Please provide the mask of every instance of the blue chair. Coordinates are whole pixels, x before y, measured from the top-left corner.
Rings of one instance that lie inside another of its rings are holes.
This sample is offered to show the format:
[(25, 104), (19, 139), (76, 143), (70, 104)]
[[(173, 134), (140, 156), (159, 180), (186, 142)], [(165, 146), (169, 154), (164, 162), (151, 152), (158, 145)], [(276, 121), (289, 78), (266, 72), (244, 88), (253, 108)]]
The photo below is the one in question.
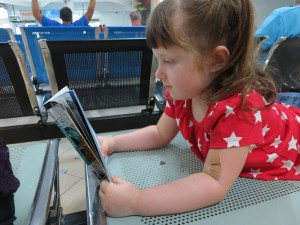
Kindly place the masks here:
[(14, 41), (16, 40), (13, 32), (11, 28), (0, 28), (0, 42), (6, 42), (12, 40), (10, 41)]
[[(88, 40), (99, 39), (99, 28), (95, 27), (21, 27), (21, 32), (24, 43), (25, 48), (30, 66), (32, 74), (31, 76), (35, 77), (38, 84), (45, 83), (49, 83), (47, 74), (41, 51), (38, 42), (39, 39), (54, 40)], [(73, 47), (76, 48), (76, 46)]]
[[(105, 26), (104, 39), (133, 39), (146, 38), (146, 26)], [(110, 73), (115, 77), (123, 76), (126, 74), (131, 74), (131, 77), (133, 77), (133, 74), (137, 74), (137, 71), (141, 69), (137, 66), (141, 64), (140, 62), (136, 61), (136, 65), (132, 65), (132, 63), (125, 57), (121, 58), (118, 60), (111, 60), (116, 57), (113, 54), (108, 55), (108, 60), (111, 62), (123, 62), (122, 68), (114, 65), (111, 65)], [(165, 107), (166, 103), (165, 96), (165, 89), (161, 81), (156, 81), (154, 88), (154, 95), (156, 104), (159, 110), (163, 111)], [(157, 68), (157, 61), (154, 56), (153, 62), (154, 70), (158, 69)], [(134, 56), (138, 59), (138, 53)]]
[(103, 41), (104, 37), (104, 32), (100, 32), (99, 35), (99, 39), (102, 39)]
[[(110, 62), (114, 62), (119, 65), (110, 64), (110, 75), (116, 78), (121, 77), (139, 77), (134, 74), (138, 74), (140, 70), (141, 61), (141, 52), (137, 52), (130, 57), (130, 59), (125, 55), (128, 53), (109, 53), (106, 57)], [(105, 26), (104, 39), (131, 39), (138, 38), (136, 39), (145, 38), (145, 34), (146, 26)], [(137, 58), (134, 60), (132, 60), (132, 57)]]
[(21, 35), (19, 34), (15, 34), (15, 38), (24, 56), (26, 62), (26, 66), (29, 73), (30, 74), (31, 74), (30, 63), (29, 65), (28, 57), (27, 57), (25, 48), (23, 40)]
[(151, 68), (153, 55), (151, 49), (148, 47), (145, 39), (116, 39), (112, 40), (93, 40), (71, 41), (55, 41), (39, 40), (43, 54), (46, 67), (48, 70), (50, 85), (52, 94), (54, 94), (59, 90), (66, 86), (75, 90), (82, 105), (84, 110), (89, 110), (128, 106), (147, 105), (149, 97), (153, 95), (149, 93), (152, 89), (150, 86), (152, 77), (151, 74)]
[(146, 27), (144, 26), (106, 26), (105, 29), (104, 35), (105, 39), (113, 39), (136, 38), (145, 38), (146, 36)]

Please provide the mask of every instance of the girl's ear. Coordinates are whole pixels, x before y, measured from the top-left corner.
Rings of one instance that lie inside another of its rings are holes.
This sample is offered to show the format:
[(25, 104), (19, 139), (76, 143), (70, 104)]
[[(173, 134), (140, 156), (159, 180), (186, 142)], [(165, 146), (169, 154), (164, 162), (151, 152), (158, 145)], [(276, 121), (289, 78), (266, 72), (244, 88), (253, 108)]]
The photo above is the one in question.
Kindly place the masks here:
[(227, 65), (230, 54), (228, 49), (224, 46), (218, 46), (214, 49), (212, 57), (210, 70), (211, 72), (215, 72), (221, 69), (225, 66)]

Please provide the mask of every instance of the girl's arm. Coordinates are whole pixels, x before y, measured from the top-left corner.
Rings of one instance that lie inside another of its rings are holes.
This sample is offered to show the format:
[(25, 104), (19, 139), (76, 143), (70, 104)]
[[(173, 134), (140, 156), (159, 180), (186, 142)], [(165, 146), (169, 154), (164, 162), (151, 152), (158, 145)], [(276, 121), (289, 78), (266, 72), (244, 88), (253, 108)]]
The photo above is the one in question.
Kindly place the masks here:
[(99, 138), (101, 142), (102, 146), (102, 150), (104, 154), (111, 154), (114, 152), (126, 151), (135, 150), (141, 150), (157, 148), (167, 145), (175, 136), (178, 132), (178, 128), (175, 120), (171, 118), (165, 114), (162, 115), (157, 124), (158, 125), (153, 125), (130, 132), (122, 134), (112, 137), (101, 137)]
[(211, 149), (205, 163), (203, 172), (196, 173), (170, 183), (154, 187), (143, 189), (138, 189), (128, 182), (118, 177), (114, 178), (116, 182), (112, 183), (105, 181), (100, 184), (100, 197), (104, 208), (109, 215), (117, 217), (132, 215), (139, 215), (148, 216), (180, 213), (199, 209), (216, 203), (224, 199), (230, 189), (239, 175), (245, 163), (248, 154), (249, 146), (236, 148), (217, 150)]

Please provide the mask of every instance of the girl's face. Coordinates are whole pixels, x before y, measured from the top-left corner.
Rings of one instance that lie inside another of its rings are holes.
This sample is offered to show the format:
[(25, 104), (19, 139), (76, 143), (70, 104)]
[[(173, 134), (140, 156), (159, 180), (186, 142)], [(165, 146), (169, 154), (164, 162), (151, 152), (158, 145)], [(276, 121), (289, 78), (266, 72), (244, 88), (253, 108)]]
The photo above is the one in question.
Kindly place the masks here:
[(209, 65), (208, 60), (202, 61), (196, 59), (195, 55), (192, 51), (188, 51), (178, 46), (173, 45), (167, 47), (169, 48), (160, 47), (156, 49), (152, 49), (154, 54), (157, 58), (159, 63), (158, 68), (155, 74), (157, 78), (161, 80), (169, 93), (174, 100), (181, 100), (192, 99), (196, 97), (200, 97), (203, 95), (206, 88), (212, 81), (212, 76), (209, 70)]

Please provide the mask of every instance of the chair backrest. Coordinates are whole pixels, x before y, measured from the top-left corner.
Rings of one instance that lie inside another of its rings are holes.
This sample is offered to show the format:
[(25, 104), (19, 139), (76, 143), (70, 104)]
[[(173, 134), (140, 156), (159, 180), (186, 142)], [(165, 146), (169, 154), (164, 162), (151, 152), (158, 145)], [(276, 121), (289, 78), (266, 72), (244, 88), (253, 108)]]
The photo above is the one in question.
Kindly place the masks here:
[(99, 35), (99, 39), (103, 40), (104, 38), (104, 32), (100, 32)]
[(39, 39), (54, 40), (74, 40), (95, 39), (99, 39), (99, 28), (95, 27), (76, 27), (61, 26), (57, 27), (22, 27), (20, 28), (26, 52), (31, 70), (32, 74), (30, 75), (37, 78), (38, 83), (49, 83), (48, 78), (41, 51), (38, 42)]
[(145, 38), (146, 36), (146, 27), (144, 26), (105, 26), (104, 37), (106, 39), (118, 39), (131, 38), (129, 39), (136, 38)]
[(29, 74), (31, 74), (31, 70), (28, 58), (26, 52), (22, 36), (21, 34), (15, 34), (15, 38), (18, 43), (21, 50), (24, 55), (27, 68), (29, 72)]
[(21, 51), (17, 43), (18, 42), (2, 42), (0, 45), (0, 106), (0, 118), (7, 118), (36, 115), (40, 117), (40, 112), (38, 103), (32, 83), (25, 63), (24, 56)]
[(275, 80), (282, 92), (289, 91), (300, 91), (300, 38), (281, 38), (273, 45), (269, 52), (266, 60), (264, 65), (264, 69), (272, 74)]
[(255, 50), (254, 52), (255, 58), (257, 62), (259, 65), (263, 65), (265, 62), (267, 54), (268, 53), (264, 51), (263, 46), (264, 42), (270, 37), (267, 36), (259, 37), (255, 36), (257, 37), (254, 37), (255, 46)]
[(10, 41), (15, 41), (15, 37), (13, 32), (11, 28), (0, 28), (0, 42), (6, 42), (12, 40)]
[(57, 41), (39, 40), (48, 72), (52, 95), (65, 86), (75, 90), (82, 104), (84, 110), (108, 108), (138, 105), (146, 105), (153, 90), (150, 86), (152, 80), (155, 76), (151, 76), (151, 69), (153, 54), (151, 50), (148, 46), (145, 39), (118, 39), (113, 40), (92, 40), (70, 41)]

